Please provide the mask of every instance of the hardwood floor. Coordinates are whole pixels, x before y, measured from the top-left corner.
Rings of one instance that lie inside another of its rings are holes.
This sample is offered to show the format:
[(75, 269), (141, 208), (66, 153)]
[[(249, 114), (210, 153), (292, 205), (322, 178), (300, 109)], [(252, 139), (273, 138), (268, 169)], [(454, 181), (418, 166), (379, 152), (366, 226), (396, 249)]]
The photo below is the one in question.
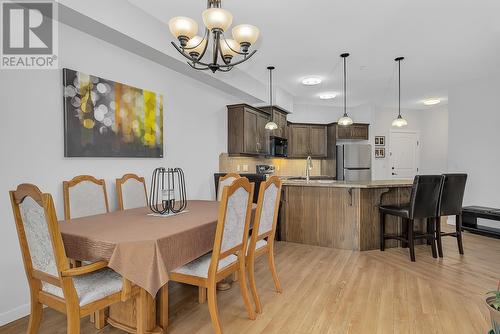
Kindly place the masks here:
[[(276, 262), (284, 293), (277, 295), (264, 257), (256, 262), (256, 277), (264, 312), (254, 321), (248, 319), (238, 288), (218, 293), (219, 312), (225, 333), (387, 333), (476, 333), (486, 334), (490, 327), (488, 310), (484, 303), (484, 292), (494, 289), (500, 276), (500, 241), (464, 232), (465, 256), (459, 256), (455, 238), (444, 238), (444, 259), (432, 259), (429, 246), (417, 246), (416, 263), (411, 263), (406, 249), (390, 249), (386, 251), (355, 252), (288, 243), (276, 243)], [(197, 288), (172, 284), (170, 291), (170, 325), (168, 333), (213, 333), (207, 306), (197, 303)], [(52, 334), (65, 333), (65, 316), (51, 310), (45, 310), (40, 334)], [(0, 334), (20, 334), (26, 331), (27, 317), (0, 328)], [(124, 333), (109, 327), (97, 332), (85, 318), (82, 322), (82, 333)]]

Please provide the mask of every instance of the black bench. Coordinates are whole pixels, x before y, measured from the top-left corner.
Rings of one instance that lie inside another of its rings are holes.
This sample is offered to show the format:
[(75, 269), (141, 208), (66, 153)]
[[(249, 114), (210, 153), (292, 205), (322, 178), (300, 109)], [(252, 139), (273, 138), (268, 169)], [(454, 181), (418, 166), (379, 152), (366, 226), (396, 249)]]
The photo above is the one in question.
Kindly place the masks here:
[[(470, 232), (492, 237), (500, 238), (500, 209), (478, 206), (467, 206), (462, 209), (463, 222), (462, 220), (463, 229)], [(490, 220), (499, 221), (499, 228), (493, 228), (485, 226), (481, 226), (477, 224), (477, 218), (481, 218)]]

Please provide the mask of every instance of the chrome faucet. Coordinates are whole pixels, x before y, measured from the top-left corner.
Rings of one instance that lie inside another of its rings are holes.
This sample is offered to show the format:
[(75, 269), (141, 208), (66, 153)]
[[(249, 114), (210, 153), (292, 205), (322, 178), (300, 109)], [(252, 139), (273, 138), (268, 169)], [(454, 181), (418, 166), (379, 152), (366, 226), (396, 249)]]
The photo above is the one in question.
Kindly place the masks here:
[(312, 159), (311, 156), (308, 156), (306, 160), (306, 182), (309, 182), (310, 178), (310, 174), (313, 167)]

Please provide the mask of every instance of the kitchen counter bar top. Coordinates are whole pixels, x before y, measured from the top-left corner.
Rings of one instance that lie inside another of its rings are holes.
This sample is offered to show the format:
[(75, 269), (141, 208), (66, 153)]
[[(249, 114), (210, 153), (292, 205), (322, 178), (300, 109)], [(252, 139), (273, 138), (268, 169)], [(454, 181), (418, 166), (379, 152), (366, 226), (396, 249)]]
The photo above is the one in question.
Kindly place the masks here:
[(383, 180), (361, 181), (345, 181), (323, 180), (311, 180), (308, 182), (305, 180), (283, 180), (283, 185), (286, 186), (316, 187), (322, 187), (345, 188), (361, 188), (365, 189), (372, 188), (392, 188), (411, 187), (413, 183), (413, 180)]

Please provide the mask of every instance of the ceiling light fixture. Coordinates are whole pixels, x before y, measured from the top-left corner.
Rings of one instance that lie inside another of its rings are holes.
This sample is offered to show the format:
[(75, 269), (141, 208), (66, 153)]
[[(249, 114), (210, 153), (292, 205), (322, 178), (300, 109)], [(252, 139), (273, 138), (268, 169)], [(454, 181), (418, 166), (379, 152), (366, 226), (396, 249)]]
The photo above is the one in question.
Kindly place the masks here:
[(429, 106), (435, 105), (440, 103), (442, 101), (439, 99), (426, 99), (428, 100), (424, 100), (423, 103), (424, 105)]
[[(268, 66), (267, 68), (269, 71), (269, 76), (270, 82), (269, 80), (270, 93), (270, 97), (269, 101), (270, 105), (271, 115), (272, 117), (273, 107), (273, 92), (272, 75), (272, 71), (276, 68), (273, 66)], [(266, 123), (265, 128), (267, 130), (275, 130), (279, 127), (278, 126), (275, 122), (274, 123), (271, 119), (270, 121)]]
[(311, 86), (320, 84), (322, 81), (322, 79), (318, 77), (307, 77), (301, 80), (302, 84), (307, 86)]
[(395, 60), (398, 64), (398, 117), (392, 122), (392, 126), (395, 127), (404, 127), (408, 125), (408, 122), (402, 117), (401, 112), (401, 61), (404, 60), (404, 57), (399, 57), (395, 58)]
[(349, 53), (344, 53), (339, 56), (343, 58), (343, 65), (344, 85), (344, 112), (343, 116), (339, 119), (337, 123), (340, 125), (344, 126), (348, 126), (353, 124), (353, 120), (348, 116), (347, 111), (347, 88), (346, 81), (347, 75), (346, 60), (349, 55)]
[(333, 99), (338, 95), (335, 93), (321, 93), (319, 96), (319, 98), (322, 100), (326, 100)]
[[(233, 18), (232, 14), (228, 11), (221, 8), (221, 0), (207, 0), (207, 8), (202, 14), (203, 21), (205, 26), (205, 32), (203, 37), (196, 35), (198, 31), (198, 25), (195, 20), (187, 17), (174, 17), (169, 22), (169, 28), (173, 36), (178, 39), (179, 45), (173, 42), (172, 44), (184, 57), (188, 59), (188, 64), (193, 68), (199, 70), (210, 70), (215, 73), (217, 71), (228, 72), (236, 65), (243, 63), (254, 55), (256, 51), (249, 52), (249, 48), (257, 41), (259, 34), (259, 28), (248, 24), (243, 24), (236, 26), (232, 29), (232, 35), (233, 39), (226, 39), (224, 33), (231, 26)], [(209, 45), (210, 43), (212, 51), (208, 61), (202, 61)], [(238, 55), (243, 57), (240, 60), (233, 62), (233, 58)], [(220, 58), (222, 62), (219, 63)]]

